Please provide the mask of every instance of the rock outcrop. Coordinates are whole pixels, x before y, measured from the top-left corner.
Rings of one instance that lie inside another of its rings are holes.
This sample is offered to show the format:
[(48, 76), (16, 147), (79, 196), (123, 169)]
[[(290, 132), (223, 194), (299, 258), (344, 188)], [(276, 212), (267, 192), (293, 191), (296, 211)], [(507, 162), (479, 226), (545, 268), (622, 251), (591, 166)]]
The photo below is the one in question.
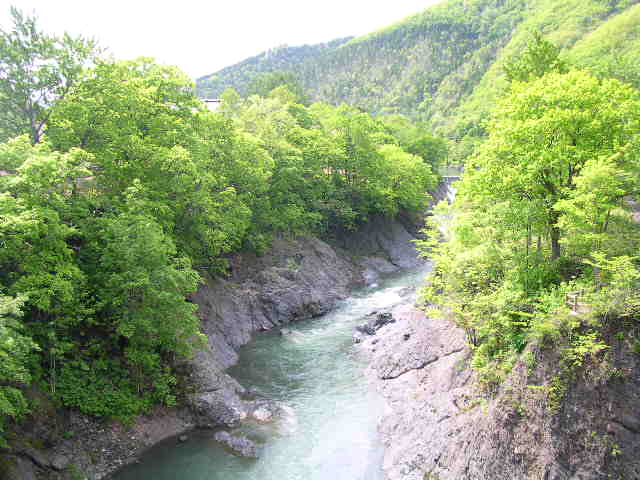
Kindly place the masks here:
[(386, 399), (388, 411), (379, 426), (386, 449), (384, 464), (386, 478), (390, 480), (569, 480), (640, 479), (640, 355), (631, 351), (631, 346), (612, 335), (608, 342), (612, 347), (608, 356), (593, 360), (554, 387), (553, 378), (559, 378), (559, 359), (557, 347), (525, 352), (530, 361), (517, 363), (508, 379), (495, 395), (485, 395), (478, 387), (470, 365), (470, 351), (466, 345), (463, 331), (445, 320), (428, 318), (408, 303), (393, 310), (397, 323), (387, 325), (360, 344), (371, 353), (371, 364), (368, 373)]
[(234, 454), (240, 456), (251, 458), (258, 458), (259, 454), (258, 446), (253, 441), (242, 435), (235, 435), (225, 431), (221, 431), (214, 434), (214, 439), (222, 444)]

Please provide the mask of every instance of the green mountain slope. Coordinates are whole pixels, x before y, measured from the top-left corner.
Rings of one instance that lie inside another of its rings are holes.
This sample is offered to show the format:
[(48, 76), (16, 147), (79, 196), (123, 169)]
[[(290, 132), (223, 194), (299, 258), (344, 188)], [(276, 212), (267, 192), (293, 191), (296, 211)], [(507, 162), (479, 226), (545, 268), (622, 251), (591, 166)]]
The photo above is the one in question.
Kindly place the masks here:
[(603, 24), (591, 33), (582, 38), (569, 53), (569, 59), (574, 64), (610, 75), (619, 77), (640, 87), (640, 57), (638, 53), (640, 49), (640, 5), (635, 5)]
[(235, 88), (242, 93), (253, 77), (260, 72), (286, 70), (295, 72), (312, 98), (336, 104), (344, 102), (357, 105), (373, 114), (402, 113), (430, 122), (443, 133), (456, 138), (478, 131), (478, 126), (506, 84), (501, 67), (521, 52), (533, 31), (539, 31), (563, 49), (563, 55), (572, 63), (633, 81), (638, 63), (629, 52), (637, 51), (640, 11), (636, 0), (449, 0), (379, 31), (338, 44), (325, 44), (322, 48), (308, 47), (304, 54), (285, 52), (286, 60), (264, 54), (197, 81), (199, 93), (204, 96), (218, 95), (227, 87)]
[(196, 80), (198, 95), (203, 98), (217, 98), (226, 88), (231, 87), (244, 94), (252, 79), (261, 74), (279, 71), (291, 71), (297, 69), (299, 65), (309, 60), (313, 61), (323, 55), (332, 51), (352, 39), (354, 37), (347, 37), (326, 43), (293, 47), (281, 46), (268, 50), (232, 66), (225, 68), (214, 74), (201, 77)]
[[(433, 109), (434, 123), (446, 126), (444, 131), (459, 137), (471, 129), (476, 128), (481, 119), (485, 117), (496, 99), (503, 93), (507, 85), (503, 72), (504, 63), (516, 57), (524, 49), (532, 31), (541, 31), (546, 38), (562, 48), (564, 57), (572, 64), (582, 67), (592, 67), (586, 60), (588, 53), (593, 51), (597, 44), (586, 40), (596, 31), (609, 30), (610, 25), (618, 23), (618, 19), (636, 9), (638, 1), (572, 0), (534, 0), (529, 2), (522, 21), (511, 35), (509, 40), (468, 97), (464, 98), (453, 110), (447, 110), (436, 104)], [(610, 38), (611, 44), (619, 48), (624, 39), (617, 33)], [(583, 52), (582, 59), (573, 53), (581, 43)], [(603, 51), (600, 55), (601, 62), (608, 61)], [(639, 19), (636, 13), (636, 26)]]

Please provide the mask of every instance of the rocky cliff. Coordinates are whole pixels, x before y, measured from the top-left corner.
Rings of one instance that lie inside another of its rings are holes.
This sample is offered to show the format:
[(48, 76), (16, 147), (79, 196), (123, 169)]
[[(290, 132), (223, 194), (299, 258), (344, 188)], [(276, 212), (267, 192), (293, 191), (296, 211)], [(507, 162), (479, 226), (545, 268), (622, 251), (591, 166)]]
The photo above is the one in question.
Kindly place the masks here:
[(370, 352), (372, 361), (368, 373), (386, 399), (387, 411), (380, 428), (386, 448), (384, 464), (386, 478), (390, 480), (533, 480), (640, 479), (640, 357), (626, 340), (610, 335), (607, 343), (612, 346), (609, 352), (591, 360), (568, 376), (559, 368), (561, 345), (525, 351), (521, 361), (516, 364), (507, 382), (491, 395), (480, 389), (469, 364), (471, 353), (465, 342), (464, 332), (444, 319), (424, 317), (410, 299), (392, 312), (397, 322), (388, 324), (361, 344)]

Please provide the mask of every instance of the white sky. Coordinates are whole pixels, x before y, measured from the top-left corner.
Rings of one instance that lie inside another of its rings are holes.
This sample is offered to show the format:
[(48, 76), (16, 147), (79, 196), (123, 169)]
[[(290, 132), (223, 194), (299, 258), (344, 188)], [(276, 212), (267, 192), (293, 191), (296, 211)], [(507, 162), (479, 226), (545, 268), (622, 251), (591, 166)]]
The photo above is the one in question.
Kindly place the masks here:
[(72, 34), (94, 37), (117, 58), (133, 58), (139, 56), (151, 56), (163, 63), (177, 65), (193, 78), (211, 73), (268, 49), (285, 43), (291, 46), (324, 42), (340, 37), (360, 35), (387, 26), (442, 0), (268, 0), (211, 0), (207, 1), (187, 0), (38, 0), (0, 0), (0, 25), (5, 28), (10, 27), (9, 6), (14, 5), (29, 14), (36, 13), (41, 30), (59, 33), (66, 31)]

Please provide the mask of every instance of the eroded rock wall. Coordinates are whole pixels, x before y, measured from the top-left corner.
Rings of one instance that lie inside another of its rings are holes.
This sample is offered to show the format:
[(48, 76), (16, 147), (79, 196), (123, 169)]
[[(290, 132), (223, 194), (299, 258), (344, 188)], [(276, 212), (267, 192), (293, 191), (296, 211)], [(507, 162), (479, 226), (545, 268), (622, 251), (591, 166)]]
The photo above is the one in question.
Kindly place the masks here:
[[(384, 467), (387, 480), (549, 480), (640, 479), (640, 356), (632, 351), (630, 343), (612, 337), (607, 340), (612, 347), (607, 354), (590, 360), (570, 378), (562, 377), (558, 346), (527, 351), (529, 362), (519, 362), (497, 394), (491, 397), (480, 390), (470, 365), (471, 352), (465, 344), (464, 333), (446, 320), (429, 318), (408, 303), (393, 312), (397, 321), (382, 328), (377, 335), (364, 341), (361, 345), (373, 355), (369, 375), (387, 401), (387, 411), (380, 428), (386, 448)], [(565, 393), (559, 396), (548, 388), (553, 381)]]

